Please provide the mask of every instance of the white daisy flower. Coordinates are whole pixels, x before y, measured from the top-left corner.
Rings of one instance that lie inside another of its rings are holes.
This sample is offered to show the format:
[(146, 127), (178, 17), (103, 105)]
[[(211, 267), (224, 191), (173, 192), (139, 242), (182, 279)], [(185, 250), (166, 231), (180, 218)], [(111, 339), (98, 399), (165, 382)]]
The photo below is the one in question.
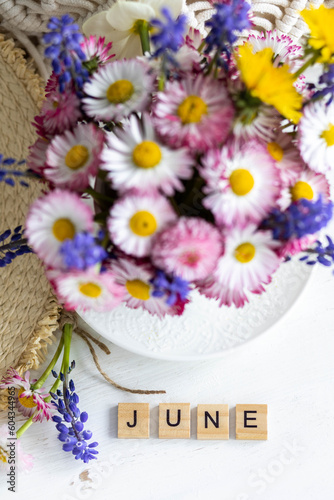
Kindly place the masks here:
[(153, 287), (150, 281), (154, 276), (154, 270), (149, 264), (140, 264), (131, 259), (125, 259), (123, 258), (111, 261), (111, 268), (115, 276), (115, 282), (124, 288), (125, 295), (124, 300), (127, 306), (133, 309), (142, 308), (162, 319), (167, 314), (177, 314), (175, 308), (169, 306), (164, 298), (153, 296)]
[(242, 306), (248, 301), (247, 292), (260, 293), (264, 290), (263, 285), (268, 284), (271, 280), (271, 276), (279, 266), (280, 259), (275, 252), (278, 243), (271, 239), (270, 233), (265, 231), (256, 231), (256, 225), (250, 225), (243, 229), (235, 228), (227, 233), (225, 241), (225, 251), (223, 256), (219, 260), (215, 271), (211, 279), (199, 285), (200, 292), (209, 297), (216, 298), (220, 304), (230, 305), (233, 303), (238, 307)]
[(295, 178), (296, 174), (298, 175), (301, 167), (304, 163), (300, 156), (298, 149), (290, 134), (280, 131), (276, 131), (274, 140), (267, 143), (267, 149), (269, 153), (275, 161), (276, 165), (279, 169), (281, 178), (284, 183), (288, 183)]
[(283, 190), (282, 190), (280, 199), (278, 201), (281, 210), (285, 210), (293, 202), (297, 201), (302, 198), (312, 201), (318, 200), (320, 194), (324, 200), (329, 200), (330, 194), (330, 189), (329, 184), (324, 174), (317, 173), (307, 168), (300, 168), (298, 173), (295, 173), (294, 179), (292, 177)]
[(63, 135), (59, 135), (54, 137), (49, 146), (46, 153), (46, 165), (43, 172), (44, 176), (55, 185), (61, 188), (65, 188), (76, 190), (83, 190), (89, 185), (89, 176), (96, 174), (99, 167), (100, 155), (103, 146), (104, 136), (103, 132), (92, 124), (78, 124), (73, 131), (65, 131)]
[(48, 273), (49, 277), (55, 288), (58, 296), (67, 310), (73, 310), (79, 308), (83, 310), (108, 311), (114, 308), (120, 304), (124, 297), (124, 292), (123, 287), (116, 283), (114, 273), (110, 271), (103, 272), (99, 274), (92, 268), (85, 270), (78, 270), (64, 273), (51, 271)]
[(82, 201), (77, 194), (57, 189), (37, 200), (31, 206), (26, 221), (26, 229), (25, 233), (28, 239), (29, 244), (35, 252), (46, 264), (55, 268), (61, 268), (63, 265), (63, 259), (59, 252), (59, 249), (65, 239), (72, 239), (77, 232), (89, 231), (93, 231), (93, 213), (90, 207)]
[(101, 168), (108, 172), (107, 178), (111, 181), (113, 187), (118, 190), (125, 191), (134, 188), (149, 190), (159, 188), (168, 196), (172, 196), (176, 190), (183, 191), (184, 187), (180, 179), (187, 179), (191, 177), (193, 161), (186, 148), (173, 150), (162, 144), (155, 132), (152, 121), (148, 114), (144, 114), (141, 120), (134, 116), (130, 117), (129, 121), (125, 123), (123, 129), (113, 134), (108, 134), (108, 145), (103, 152), (102, 159), (104, 163)]
[(280, 180), (279, 173), (272, 158), (262, 143), (254, 140), (242, 145), (236, 142), (226, 146), (219, 150), (210, 150), (203, 160), (203, 167), (200, 172), (207, 184), (203, 190), (208, 196), (204, 198), (203, 203), (205, 207), (212, 211), (217, 223), (230, 226), (236, 224), (241, 225), (251, 221), (255, 223), (260, 221), (275, 204), (280, 192)]
[(309, 167), (316, 172), (324, 173), (334, 166), (334, 102), (327, 106), (323, 101), (316, 101), (306, 106), (303, 111), (303, 115), (298, 126), (298, 144), (302, 158)]
[(176, 19), (181, 12), (182, 0), (139, 0), (135, 1), (117, 0), (109, 10), (101, 12), (89, 18), (83, 25), (83, 32), (85, 36), (94, 35), (105, 37), (105, 42), (113, 42), (112, 48), (118, 59), (125, 58), (129, 59), (143, 54), (142, 53), (140, 38), (140, 24), (144, 21), (148, 22), (154, 18), (161, 18), (161, 7), (168, 7), (172, 15)]
[(169, 223), (176, 219), (176, 215), (166, 198), (156, 193), (151, 195), (129, 194), (117, 201), (110, 210), (110, 216), (107, 222), (110, 236), (113, 243), (126, 253), (138, 257), (143, 257), (149, 255), (155, 235)]
[(89, 96), (82, 99), (86, 113), (92, 117), (103, 121), (114, 120), (119, 120), (128, 115), (134, 111), (139, 112), (145, 110), (150, 98), (150, 93), (153, 89), (153, 76), (149, 73), (150, 67), (142, 60), (132, 60), (114, 61), (100, 68), (84, 86), (83, 90)]

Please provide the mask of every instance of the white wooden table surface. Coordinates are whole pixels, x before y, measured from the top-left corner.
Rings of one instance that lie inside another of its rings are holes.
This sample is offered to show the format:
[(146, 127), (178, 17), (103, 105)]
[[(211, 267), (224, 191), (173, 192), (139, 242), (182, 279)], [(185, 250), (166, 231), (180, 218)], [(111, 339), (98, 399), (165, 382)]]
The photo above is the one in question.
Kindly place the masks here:
[[(35, 457), (34, 470), (28, 475), (18, 474), (16, 499), (25, 500), (77, 500), (81, 499), (116, 500), (193, 500), (197, 499), (242, 500), (332, 500), (334, 493), (334, 372), (334, 278), (329, 270), (320, 267), (314, 273), (304, 293), (289, 314), (269, 332), (229, 353), (220, 360), (186, 363), (151, 360), (129, 353), (107, 342), (111, 352), (110, 356), (100, 353), (101, 366), (119, 383), (132, 388), (166, 389), (167, 395), (133, 395), (119, 391), (108, 385), (96, 370), (86, 344), (78, 337), (74, 338), (71, 357), (77, 360), (73, 376), (80, 399), (80, 408), (89, 412), (89, 427), (100, 444), (98, 460), (87, 465), (76, 461), (72, 455), (62, 451), (53, 423), (34, 424), (22, 438), (23, 447)], [(269, 408), (269, 441), (235, 441), (235, 407), (236, 403), (267, 403)], [(117, 440), (117, 402), (149, 402), (151, 409), (151, 438), (147, 440)], [(226, 441), (196, 441), (196, 405), (200, 403), (227, 403), (230, 407), (230, 439)], [(158, 440), (158, 402), (190, 402), (192, 421), (191, 440)], [(0, 500), (13, 497), (2, 476), (0, 480)], [(6, 422), (6, 413), (1, 414), (0, 423)]]

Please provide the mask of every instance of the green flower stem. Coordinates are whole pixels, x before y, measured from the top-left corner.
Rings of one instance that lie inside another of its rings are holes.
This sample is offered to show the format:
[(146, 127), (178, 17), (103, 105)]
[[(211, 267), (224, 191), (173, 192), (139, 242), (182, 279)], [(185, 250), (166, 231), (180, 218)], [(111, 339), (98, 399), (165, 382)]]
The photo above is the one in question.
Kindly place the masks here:
[[(70, 349), (72, 334), (73, 326), (66, 323), (64, 327), (62, 336), (56, 352), (50, 364), (47, 369), (42, 376), (36, 383), (34, 389), (37, 385), (45, 375), (45, 373), (49, 370), (48, 374), (50, 373), (53, 367), (58, 359), (64, 346), (63, 358), (61, 367), (60, 372), (64, 374), (66, 382), (68, 377), (69, 361)], [(16, 433), (16, 437), (19, 438), (26, 432), (33, 422), (33, 414), (18, 430)], [(58, 377), (51, 388), (49, 392), (55, 392), (58, 388), (61, 382), (59, 373)], [(47, 403), (51, 401), (51, 395), (44, 399)], [(55, 357), (58, 352), (57, 358), (54, 362)], [(48, 377), (45, 377), (44, 381)]]
[(147, 52), (151, 53), (150, 52), (150, 45), (149, 28), (149, 24), (146, 20), (142, 20), (137, 22), (137, 27), (140, 38), (142, 49), (143, 55)]
[(30, 426), (31, 426), (33, 422), (32, 418), (34, 417), (32, 415), (18, 430), (16, 433), (16, 435), (17, 439), (21, 437), (23, 434), (23, 433), (27, 431)]
[(91, 187), (87, 187), (85, 190), (85, 192), (91, 196), (91, 197), (97, 201), (102, 201), (110, 203), (114, 201), (113, 199), (103, 194), (98, 192)]
[(31, 385), (31, 390), (35, 390), (41, 388), (49, 376), (57, 361), (60, 355), (63, 348), (64, 342), (64, 332), (62, 335), (56, 351), (50, 363), (42, 375), (35, 383)]
[(65, 378), (66, 385), (67, 387), (67, 382), (69, 366), (70, 349), (71, 343), (73, 326), (70, 324), (66, 323), (64, 327), (63, 334), (64, 332), (64, 352), (63, 356), (62, 373), (64, 374)]
[(163, 73), (159, 76), (158, 83), (158, 89), (159, 91), (163, 91), (164, 90), (165, 82), (165, 76)]
[(320, 51), (318, 51), (313, 54), (313, 55), (309, 60), (305, 62), (303, 66), (297, 71), (292, 75), (297, 79), (308, 67), (313, 65), (316, 61), (318, 58), (320, 54)]
[(206, 42), (207, 41), (203, 40), (197, 50), (200, 54), (201, 54), (206, 44)]
[(210, 62), (206, 70), (205, 75), (209, 75), (211, 72), (218, 59), (219, 55), (219, 51), (216, 51), (215, 55), (214, 56)]

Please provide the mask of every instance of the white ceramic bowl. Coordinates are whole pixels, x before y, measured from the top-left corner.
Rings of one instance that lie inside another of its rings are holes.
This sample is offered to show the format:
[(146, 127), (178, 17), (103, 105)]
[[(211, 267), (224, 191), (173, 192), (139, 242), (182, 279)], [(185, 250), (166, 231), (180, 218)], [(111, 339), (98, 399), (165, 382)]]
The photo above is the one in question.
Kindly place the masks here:
[(311, 267), (297, 260), (282, 264), (273, 277), (273, 281), (262, 295), (251, 295), (249, 304), (240, 309), (224, 306), (220, 308), (214, 300), (205, 298), (196, 291), (192, 292), (192, 300), (181, 317), (165, 317), (162, 321), (142, 309), (132, 310), (123, 305), (108, 313), (84, 312), (77, 311), (80, 317), (96, 332), (117, 345), (131, 352), (152, 358), (179, 361), (199, 360), (220, 357), (228, 350), (244, 343), (256, 337), (266, 331), (278, 321), (293, 305), (307, 283), (311, 273)]

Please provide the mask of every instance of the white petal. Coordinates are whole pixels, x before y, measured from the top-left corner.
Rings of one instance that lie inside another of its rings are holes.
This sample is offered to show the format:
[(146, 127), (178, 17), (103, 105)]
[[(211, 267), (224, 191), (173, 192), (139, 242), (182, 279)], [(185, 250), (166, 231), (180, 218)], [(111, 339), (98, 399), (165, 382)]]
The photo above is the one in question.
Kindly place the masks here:
[(182, 0), (142, 0), (145, 4), (150, 5), (155, 11), (155, 16), (158, 17), (162, 17), (161, 14), (161, 8), (166, 7), (170, 10), (172, 15), (175, 19), (180, 15), (183, 3)]
[(155, 17), (155, 11), (151, 6), (143, 4), (138, 2), (130, 1), (125, 2), (123, 1), (117, 1), (107, 12), (107, 19), (111, 26), (115, 29), (123, 31), (131, 29), (133, 25), (136, 20), (149, 20)]
[(93, 35), (104, 37), (106, 38), (106, 42), (110, 42), (109, 37), (111, 31), (111, 27), (107, 20), (107, 11), (103, 11), (88, 19), (83, 25), (82, 28), (83, 32), (86, 37)]

